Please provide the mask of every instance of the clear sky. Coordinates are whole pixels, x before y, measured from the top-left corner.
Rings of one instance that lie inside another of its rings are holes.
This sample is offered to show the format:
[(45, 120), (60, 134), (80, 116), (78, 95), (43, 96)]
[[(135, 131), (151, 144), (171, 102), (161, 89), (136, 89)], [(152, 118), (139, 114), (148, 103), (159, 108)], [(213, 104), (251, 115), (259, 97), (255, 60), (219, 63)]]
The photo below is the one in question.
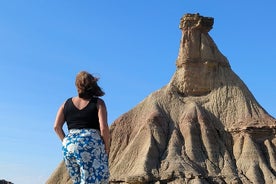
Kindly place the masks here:
[(209, 33), (222, 53), (227, 57), (233, 70), (246, 84), (257, 100), (272, 116), (276, 116), (275, 80), (276, 36), (276, 4), (276, 0), (257, 1), (183, 0), (80, 0), (1, 0), (0, 5), (0, 82), (1, 86), (0, 95), (0, 146), (0, 179), (5, 179), (18, 184), (43, 184), (62, 160), (61, 143), (53, 131), (53, 125), (57, 109), (67, 98), (76, 95), (74, 83), (75, 75), (81, 70), (86, 70), (100, 78), (99, 84), (107, 94), (103, 97), (108, 109), (109, 125), (121, 115), (134, 107), (151, 93), (159, 89), (168, 83), (176, 69), (175, 62), (178, 54), (181, 32), (178, 28), (180, 18), (187, 13), (199, 13), (204, 16), (209, 16), (215, 19), (213, 28)]

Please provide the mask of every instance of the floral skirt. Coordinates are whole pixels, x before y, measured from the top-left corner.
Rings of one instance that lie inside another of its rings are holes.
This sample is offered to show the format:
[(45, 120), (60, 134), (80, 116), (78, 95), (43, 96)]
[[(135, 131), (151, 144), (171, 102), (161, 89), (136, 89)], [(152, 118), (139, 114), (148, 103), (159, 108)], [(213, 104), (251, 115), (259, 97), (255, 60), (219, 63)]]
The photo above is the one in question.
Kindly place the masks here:
[(69, 134), (64, 138), (62, 143), (63, 145), (62, 150), (65, 163), (67, 169), (72, 180), (74, 184), (107, 184), (109, 179), (108, 158), (104, 148), (105, 148), (103, 141), (98, 130), (92, 129), (73, 129), (69, 130)]

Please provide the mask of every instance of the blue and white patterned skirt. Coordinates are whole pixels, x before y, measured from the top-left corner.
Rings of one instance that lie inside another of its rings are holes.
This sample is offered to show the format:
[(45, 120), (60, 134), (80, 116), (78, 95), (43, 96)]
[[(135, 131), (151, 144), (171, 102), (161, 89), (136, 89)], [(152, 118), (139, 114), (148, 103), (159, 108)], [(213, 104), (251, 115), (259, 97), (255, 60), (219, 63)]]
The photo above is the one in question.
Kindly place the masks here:
[(104, 143), (102, 139), (98, 130), (92, 129), (73, 129), (69, 130), (69, 134), (64, 138), (62, 143), (63, 145), (62, 149), (65, 163), (70, 176), (74, 184), (107, 184), (109, 179), (108, 158), (104, 148), (105, 148)]

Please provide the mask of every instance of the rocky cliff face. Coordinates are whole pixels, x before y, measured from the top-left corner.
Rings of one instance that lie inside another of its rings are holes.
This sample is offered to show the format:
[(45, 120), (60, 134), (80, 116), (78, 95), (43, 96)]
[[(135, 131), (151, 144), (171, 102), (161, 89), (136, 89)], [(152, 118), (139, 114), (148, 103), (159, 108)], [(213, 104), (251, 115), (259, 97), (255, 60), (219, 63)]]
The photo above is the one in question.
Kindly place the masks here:
[[(177, 69), (170, 82), (161, 89), (152, 93), (135, 107), (118, 118), (111, 126), (111, 151), (109, 160), (111, 176), (111, 183), (186, 183), (190, 184), (197, 183), (259, 183), (276, 184), (276, 120), (263, 109), (239, 77), (232, 71), (227, 58), (222, 55), (208, 33), (213, 27), (213, 18), (203, 17), (197, 14), (187, 14), (181, 18), (180, 28), (182, 32), (179, 53), (176, 63)], [(51, 183), (51, 179), (66, 175), (60, 172), (60, 167), (47, 182)]]

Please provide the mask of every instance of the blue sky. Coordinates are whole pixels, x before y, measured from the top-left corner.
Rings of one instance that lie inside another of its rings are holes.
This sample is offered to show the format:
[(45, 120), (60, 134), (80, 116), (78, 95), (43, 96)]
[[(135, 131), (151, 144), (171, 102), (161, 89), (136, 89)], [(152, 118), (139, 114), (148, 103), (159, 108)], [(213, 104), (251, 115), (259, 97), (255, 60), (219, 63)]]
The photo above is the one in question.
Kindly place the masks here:
[(272, 0), (262, 1), (240, 1), (236, 0), (228, 1), (211, 0), (207, 1), (193, 0), (111, 0), (107, 1), (91, 0), (2, 0), (0, 4), (0, 82), (1, 86), (0, 95), (0, 121), (1, 125), (0, 134), (0, 179), (5, 179), (18, 184), (43, 184), (62, 160), (60, 142), (53, 130), (53, 124), (58, 107), (69, 97), (76, 95), (74, 83), (75, 75), (81, 70), (86, 70), (99, 77), (99, 83), (107, 94), (103, 98), (107, 104), (109, 124), (122, 114), (134, 107), (151, 93), (159, 89), (168, 83), (176, 69), (175, 62), (178, 54), (181, 32), (178, 28), (180, 18), (187, 13), (199, 13), (204, 16), (215, 17), (215, 22), (213, 28), (209, 33), (222, 53), (227, 57), (233, 70), (246, 84), (257, 100), (272, 116), (276, 117), (276, 111), (274, 107), (276, 103), (275, 94), (276, 89), (275, 80), (276, 37), (275, 12), (276, 2)]

